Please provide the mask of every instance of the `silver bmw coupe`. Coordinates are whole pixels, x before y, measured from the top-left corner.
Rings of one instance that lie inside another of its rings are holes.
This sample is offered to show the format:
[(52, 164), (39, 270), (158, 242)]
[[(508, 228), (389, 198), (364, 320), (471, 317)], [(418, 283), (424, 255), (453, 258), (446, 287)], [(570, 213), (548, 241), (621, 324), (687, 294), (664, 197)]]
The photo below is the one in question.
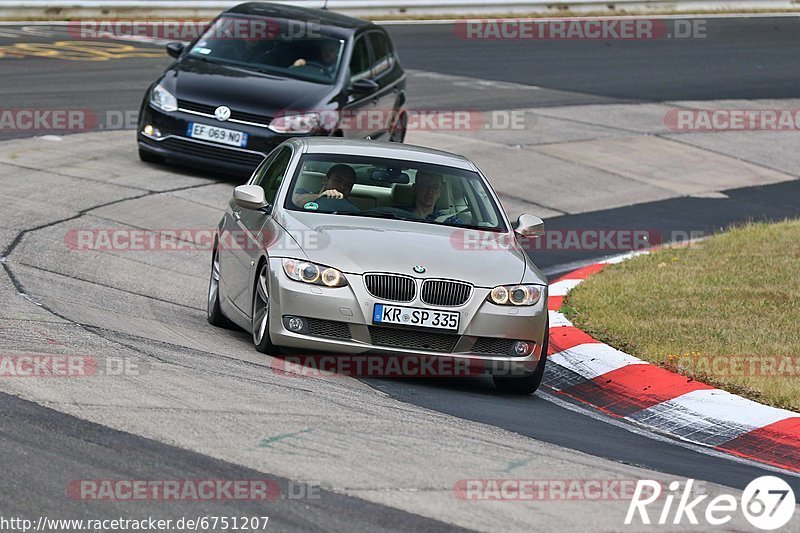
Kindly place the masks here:
[(233, 323), (251, 332), (256, 349), (265, 353), (295, 352), (441, 358), (481, 366), (501, 391), (532, 394), (541, 384), (547, 353), (548, 323), (546, 279), (525, 253), (524, 243), (544, 232), (542, 219), (524, 214), (512, 225), (486, 178), (472, 162), (461, 156), (419, 147), (371, 141), (318, 138), (293, 138), (278, 146), (258, 167), (246, 185), (237, 186), (216, 232), (208, 294), (208, 322), (221, 327)]

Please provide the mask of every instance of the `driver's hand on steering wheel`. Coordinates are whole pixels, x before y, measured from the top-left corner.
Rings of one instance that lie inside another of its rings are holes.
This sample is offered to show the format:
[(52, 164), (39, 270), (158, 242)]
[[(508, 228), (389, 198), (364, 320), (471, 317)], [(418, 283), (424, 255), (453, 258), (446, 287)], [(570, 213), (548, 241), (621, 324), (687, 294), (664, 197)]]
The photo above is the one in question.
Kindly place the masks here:
[(344, 195), (339, 191), (335, 189), (329, 189), (324, 191), (320, 194), (318, 198), (322, 198), (324, 197), (336, 199), (344, 199)]
[(304, 58), (299, 58), (290, 66), (295, 67), (299, 67), (304, 66), (308, 63), (307, 62)]

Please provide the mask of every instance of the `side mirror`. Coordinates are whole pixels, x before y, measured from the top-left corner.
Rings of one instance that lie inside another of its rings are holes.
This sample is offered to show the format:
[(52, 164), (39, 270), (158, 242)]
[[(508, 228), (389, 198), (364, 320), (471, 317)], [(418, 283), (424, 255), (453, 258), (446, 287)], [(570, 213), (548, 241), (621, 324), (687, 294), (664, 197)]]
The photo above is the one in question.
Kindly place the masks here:
[(353, 91), (358, 94), (369, 94), (375, 92), (379, 89), (379, 85), (375, 82), (371, 80), (366, 79), (362, 79), (352, 82), (351, 86)]
[(269, 206), (265, 198), (265, 193), (262, 187), (257, 185), (243, 185), (235, 187), (233, 195), (234, 202), (239, 206), (246, 209), (259, 210)]
[(180, 42), (171, 42), (166, 45), (167, 54), (174, 58), (178, 58), (184, 50), (184, 44)]
[(544, 222), (538, 217), (528, 214), (521, 214), (513, 228), (515, 232), (520, 236), (528, 238), (538, 237), (544, 234)]

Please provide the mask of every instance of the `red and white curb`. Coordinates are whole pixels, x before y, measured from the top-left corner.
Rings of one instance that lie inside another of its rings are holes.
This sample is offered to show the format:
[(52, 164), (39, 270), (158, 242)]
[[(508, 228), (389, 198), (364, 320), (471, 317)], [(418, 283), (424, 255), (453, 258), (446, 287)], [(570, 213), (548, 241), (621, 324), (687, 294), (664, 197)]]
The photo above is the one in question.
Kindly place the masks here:
[(766, 406), (650, 364), (598, 341), (574, 326), (559, 310), (567, 293), (589, 276), (612, 264), (647, 251), (617, 257), (580, 268), (550, 283), (548, 304), (550, 321), (549, 360), (544, 384), (559, 393), (596, 408), (614, 417), (625, 419), (650, 430), (741, 457), (791, 471), (800, 472), (800, 414), (782, 409)]

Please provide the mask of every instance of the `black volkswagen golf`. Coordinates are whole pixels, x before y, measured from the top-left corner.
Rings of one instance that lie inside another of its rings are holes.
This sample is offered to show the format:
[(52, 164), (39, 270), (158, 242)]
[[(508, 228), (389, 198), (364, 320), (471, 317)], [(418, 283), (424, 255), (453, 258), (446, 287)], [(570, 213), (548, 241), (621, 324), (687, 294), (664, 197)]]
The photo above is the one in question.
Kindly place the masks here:
[(384, 29), (369, 22), (327, 11), (265, 3), (244, 3), (220, 14), (200, 37), (185, 46), (178, 42), (167, 44), (167, 52), (177, 59), (146, 92), (140, 110), (137, 136), (140, 159), (148, 162), (181, 164), (236, 174), (250, 173), (274, 147), (290, 137), (316, 135), (370, 138), (403, 142), (408, 121), (404, 111), (406, 101), (405, 76), (390, 38)]

